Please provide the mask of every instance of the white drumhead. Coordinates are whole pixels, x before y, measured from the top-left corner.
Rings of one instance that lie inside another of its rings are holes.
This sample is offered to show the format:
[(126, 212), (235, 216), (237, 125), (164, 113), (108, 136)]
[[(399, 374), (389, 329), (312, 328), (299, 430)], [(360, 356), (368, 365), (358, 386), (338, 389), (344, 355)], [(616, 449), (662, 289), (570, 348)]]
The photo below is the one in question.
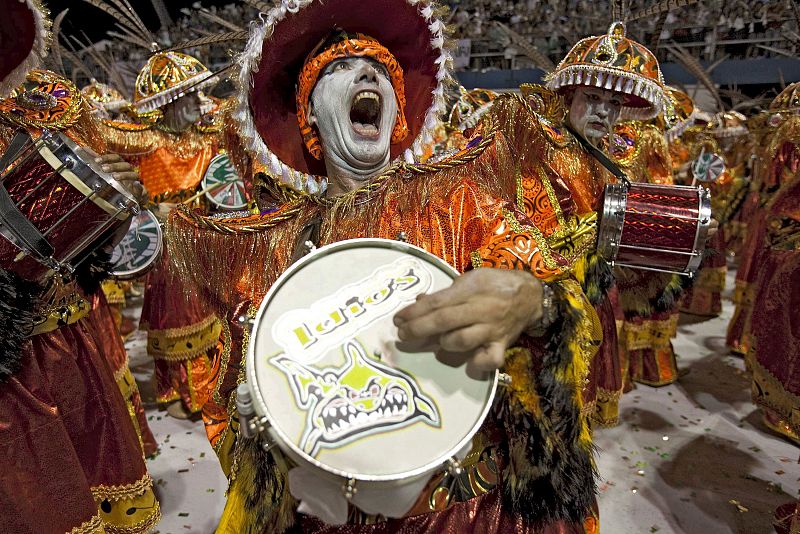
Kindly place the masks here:
[(453, 368), (440, 363), (432, 353), (397, 347), (397, 330), (392, 321), (395, 312), (413, 302), (420, 293), (430, 293), (448, 287), (457, 273), (450, 265), (416, 247), (384, 239), (358, 239), (333, 244), (315, 251), (291, 267), (273, 286), (259, 309), (247, 353), (247, 373), (257, 412), (267, 417), (280, 446), (296, 461), (306, 462), (337, 475), (363, 480), (386, 481), (422, 475), (437, 468), (469, 442), (490, 409), (496, 385), (496, 372), (484, 380), (468, 378), (463, 367)]

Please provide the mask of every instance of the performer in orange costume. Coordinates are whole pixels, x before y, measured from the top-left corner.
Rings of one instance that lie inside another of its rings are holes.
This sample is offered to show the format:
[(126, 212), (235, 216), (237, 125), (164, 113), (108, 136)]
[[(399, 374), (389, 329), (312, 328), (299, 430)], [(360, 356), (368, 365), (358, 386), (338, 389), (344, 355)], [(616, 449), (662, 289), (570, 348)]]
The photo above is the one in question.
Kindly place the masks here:
[[(395, 238), (402, 231), (409, 243), (424, 247), (462, 270), (484, 267), (462, 277), (460, 284), (478, 282), (474, 294), (501, 291), (515, 309), (535, 277), (552, 282), (559, 308), (570, 317), (559, 334), (548, 330), (543, 338), (564, 340), (553, 353), (537, 338), (524, 335), (505, 356), (502, 350), (516, 335), (499, 343), (499, 360), (490, 360), (513, 376), (511, 387), (475, 442), (475, 452), (454, 489), (443, 473), (434, 476), (406, 517), (388, 520), (352, 510), (346, 526), (334, 527), (295, 512), (297, 504), (289, 493), (281, 455), (239, 435), (235, 404), (235, 391), (248, 337), (236, 320), (228, 321), (226, 351), (219, 358), (216, 389), (204, 412), (216, 404), (219, 432), (211, 438), (232, 483), (219, 532), (283, 532), (292, 525), (307, 532), (376, 532), (383, 529), (438, 532), (448, 529), (488, 532), (596, 532), (588, 419), (581, 411), (583, 382), (600, 334), (596, 316), (580, 285), (598, 285), (585, 271), (583, 259), (594, 241), (593, 212), (579, 204), (557, 172), (543, 173), (538, 153), (560, 144), (585, 155), (580, 164), (588, 168), (592, 160), (569, 134), (547, 125), (550, 117), (565, 116), (558, 96), (545, 90), (499, 97), (460, 153), (428, 166), (410, 163), (428, 147), (437, 114), (443, 112), (442, 91), (447, 72), (440, 24), (431, 6), (399, 0), (374, 2), (368, 12), (352, 0), (301, 3), (266, 14), (263, 23), (255, 27), (242, 60), (242, 88), (234, 115), (249, 159), (239, 166), (250, 167), (260, 182), (262, 206), (271, 212), (246, 218), (209, 218), (181, 208), (168, 227), (169, 244), (182, 270), (229, 319), (253, 313), (268, 287), (302, 252), (308, 239), (320, 245), (358, 236)], [(379, 80), (384, 109), (375, 127), (386, 148), (375, 155), (374, 173), (348, 183), (333, 162), (343, 146), (326, 132), (331, 120), (341, 120), (344, 139), (371, 125), (350, 125), (350, 101), (344, 115), (322, 115), (318, 103), (346, 92), (320, 93), (318, 88), (363, 72), (366, 80)], [(540, 301), (535, 293), (509, 315), (517, 322), (520, 311)], [(297, 92), (284, 73), (300, 71)], [(353, 26), (375, 37), (339, 33)], [(487, 282), (497, 274), (505, 280), (500, 286)], [(489, 266), (529, 272), (497, 272)], [(327, 195), (319, 195), (327, 181)]]
[[(550, 76), (549, 87), (564, 95), (569, 111), (566, 120), (573, 130), (582, 134), (598, 148), (607, 149), (609, 136), (624, 143), (623, 136), (612, 136), (617, 120), (637, 120), (652, 119), (665, 107), (666, 101), (660, 70), (655, 56), (644, 46), (626, 37), (624, 24), (614, 23), (606, 35), (584, 39), (575, 45)], [(584, 395), (587, 406), (594, 405), (593, 416), (595, 422), (603, 426), (612, 426), (618, 422), (619, 400), (625, 385), (628, 367), (623, 337), (618, 343), (617, 325), (623, 318), (618, 296), (619, 280), (617, 287), (612, 288), (607, 298), (602, 291), (589, 291), (599, 313), (604, 332), (604, 343), (592, 363), (589, 380)], [(597, 165), (589, 154), (568, 150), (544, 152), (541, 158), (546, 162), (552, 160), (569, 162), (570, 166), (559, 165), (554, 168), (564, 168), (562, 176), (569, 176), (569, 186), (575, 191), (585, 191), (582, 195), (588, 198), (587, 207), (596, 207), (606, 181), (614, 180), (610, 173), (595, 167), (594, 172), (573, 172), (577, 163), (588, 158), (592, 165)], [(637, 281), (652, 278), (649, 274), (631, 273), (628, 277), (636, 280), (627, 282), (626, 290), (637, 293), (648, 287)], [(637, 150), (636, 155), (648, 152)]]
[[(194, 194), (204, 175), (211, 160), (220, 150), (222, 128), (219, 114), (200, 116), (200, 100), (197, 92), (210, 80), (212, 74), (196, 58), (176, 52), (155, 53), (140, 72), (135, 85), (134, 104), (143, 123), (138, 125), (104, 120), (104, 134), (112, 148), (138, 164), (140, 175), (154, 202), (159, 203), (162, 218), (175, 203)], [(217, 349), (222, 326), (215, 316), (196, 299), (188, 296), (179, 279), (169, 268), (169, 250), (165, 248), (158, 264), (147, 276), (140, 328), (148, 330), (148, 352), (156, 361), (157, 400), (168, 405), (170, 415), (184, 417), (198, 413), (210, 395), (210, 360)]]
[[(0, 326), (4, 343), (0, 355), (0, 482), (0, 514), (6, 531), (62, 534), (66, 532), (104, 532), (147, 533), (161, 517), (134, 425), (135, 417), (130, 413), (114, 382), (109, 363), (126, 357), (114, 325), (107, 322), (108, 311), (97, 285), (102, 266), (101, 242), (89, 248), (97, 251), (79, 267), (75, 277), (54, 276), (41, 283), (28, 282), (15, 272), (0, 269)], [(89, 111), (74, 85), (52, 73), (31, 70), (44, 54), (49, 24), (39, 2), (13, 0), (0, 3), (4, 16), (0, 21), (0, 34), (13, 37), (14, 46), (6, 46), (0, 72), (0, 143), (5, 147), (15, 130), (23, 129), (36, 134), (41, 128), (64, 132), (83, 144), (102, 152)], [(131, 179), (130, 166), (103, 159), (121, 179)], [(40, 215), (63, 210), (56, 195)]]

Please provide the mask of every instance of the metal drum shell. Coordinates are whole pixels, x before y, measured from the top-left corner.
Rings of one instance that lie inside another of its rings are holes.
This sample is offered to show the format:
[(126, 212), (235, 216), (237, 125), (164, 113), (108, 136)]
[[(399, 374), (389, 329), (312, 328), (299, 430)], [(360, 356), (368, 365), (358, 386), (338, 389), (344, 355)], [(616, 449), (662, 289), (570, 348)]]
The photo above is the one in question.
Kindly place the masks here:
[[(460, 440), (447, 454), (429, 461), (409, 472), (384, 476), (367, 475), (336, 469), (317, 460), (292, 443), (290, 438), (274, 425), (271, 414), (265, 408), (267, 402), (261, 390), (257, 386), (256, 357), (255, 350), (258, 326), (255, 326), (250, 338), (246, 356), (247, 383), (251, 394), (256, 415), (265, 418), (268, 423), (267, 430), (270, 437), (284, 453), (298, 465), (312, 466), (322, 477), (343, 482), (350, 480), (357, 481), (359, 488), (376, 487), (399, 486), (432, 474), (443, 469), (447, 461), (458, 453), (468, 444), (477, 432), (491, 409), (497, 389), (499, 372), (493, 372), (489, 385), (490, 391), (487, 401), (479, 420), (471, 432)], [(459, 274), (453, 267), (421, 248), (401, 242), (375, 238), (363, 238), (342, 241), (325, 246), (306, 256), (294, 264), (278, 278), (264, 298), (257, 313), (254, 324), (262, 325), (263, 317), (275, 294), (280, 291), (285, 281), (291, 278), (307, 264), (317, 260), (322, 256), (355, 247), (375, 246), (400, 250), (421, 258), (448, 272), (454, 277)]]

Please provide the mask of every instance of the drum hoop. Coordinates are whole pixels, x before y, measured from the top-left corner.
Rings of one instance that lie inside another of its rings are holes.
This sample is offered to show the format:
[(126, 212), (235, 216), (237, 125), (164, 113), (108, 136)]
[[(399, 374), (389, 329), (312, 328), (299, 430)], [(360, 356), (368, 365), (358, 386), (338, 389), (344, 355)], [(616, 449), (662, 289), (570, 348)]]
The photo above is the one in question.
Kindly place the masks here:
[[(405, 481), (428, 474), (442, 467), (447, 460), (453, 457), (467, 445), (479, 430), (493, 406), (499, 380), (499, 371), (494, 371), (490, 391), (483, 410), (475, 426), (452, 448), (445, 455), (411, 471), (389, 475), (367, 475), (351, 473), (333, 468), (311, 457), (294, 444), (272, 420), (268, 411), (263, 409), (267, 404), (261, 393), (260, 388), (254, 387), (258, 384), (255, 372), (255, 326), (247, 347), (246, 363), (246, 373), (248, 384), (255, 401), (253, 404), (257, 414), (266, 418), (270, 424), (268, 431), (275, 437), (279, 447), (293, 459), (308, 463), (327, 473), (343, 478), (369, 482), (388, 482)], [(287, 269), (275, 282), (262, 300), (255, 318), (254, 325), (259, 325), (270, 301), (286, 281), (307, 264), (329, 254), (343, 250), (368, 246), (401, 250), (430, 262), (455, 278), (460, 273), (448, 263), (420, 247), (403, 242), (380, 238), (357, 238), (333, 243), (320, 248), (302, 258)]]
[(625, 210), (627, 203), (627, 195), (628, 187), (620, 182), (615, 184), (607, 184), (605, 190), (605, 198), (602, 215), (598, 232), (598, 252), (608, 261), (613, 263), (618, 256), (625, 219)]
[[(92, 196), (92, 202), (110, 215), (114, 215), (119, 220), (123, 221), (128, 219), (131, 215), (129, 206), (135, 206), (138, 212), (138, 204), (133, 196), (109, 173), (99, 171), (84, 161), (77, 153), (80, 146), (62, 132), (56, 132), (52, 138), (62, 143), (76, 159), (76, 163), (87, 167), (110, 186), (127, 201), (126, 205), (114, 206), (107, 200), (99, 195)], [(72, 186), (87, 197), (95, 193), (84, 181), (69, 168), (65, 168), (58, 174)], [(59, 147), (51, 147), (47, 141), (38, 148), (39, 153), (54, 170), (59, 169), (64, 162), (57, 157), (56, 152)]]
[(136, 269), (124, 271), (111, 270), (110, 274), (115, 278), (123, 281), (137, 278), (149, 270), (161, 256), (163, 249), (163, 233), (161, 225), (156, 217), (149, 211), (146, 210), (141, 213), (146, 213), (149, 218), (156, 222), (156, 231), (158, 238), (158, 243), (156, 253), (143, 265)]
[[(247, 202), (240, 205), (226, 206), (219, 203), (213, 198), (211, 191), (207, 191), (205, 195), (208, 200), (218, 208), (233, 211), (242, 209), (247, 207)], [(210, 185), (208, 182), (208, 171), (211, 167), (211, 166), (215, 161), (224, 157), (230, 159), (227, 154), (219, 154), (211, 159), (201, 181), (201, 189), (207, 189)], [(243, 180), (237, 175), (237, 179), (244, 185)]]
[(711, 194), (709, 189), (700, 185), (695, 188), (699, 191), (698, 223), (695, 236), (694, 249), (695, 255), (691, 257), (687, 265), (686, 271), (691, 276), (699, 269), (703, 258), (703, 252), (708, 237), (708, 233), (712, 216), (711, 199)]

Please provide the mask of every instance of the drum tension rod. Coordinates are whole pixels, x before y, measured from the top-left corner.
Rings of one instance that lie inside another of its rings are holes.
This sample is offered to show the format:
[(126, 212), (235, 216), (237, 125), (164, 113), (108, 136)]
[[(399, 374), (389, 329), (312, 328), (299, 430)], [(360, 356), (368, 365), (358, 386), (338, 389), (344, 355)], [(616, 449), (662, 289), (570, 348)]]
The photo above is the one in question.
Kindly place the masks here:
[(342, 488), (343, 492), (345, 498), (349, 500), (352, 499), (358, 490), (356, 487), (357, 480), (353, 478), (349, 478)]

